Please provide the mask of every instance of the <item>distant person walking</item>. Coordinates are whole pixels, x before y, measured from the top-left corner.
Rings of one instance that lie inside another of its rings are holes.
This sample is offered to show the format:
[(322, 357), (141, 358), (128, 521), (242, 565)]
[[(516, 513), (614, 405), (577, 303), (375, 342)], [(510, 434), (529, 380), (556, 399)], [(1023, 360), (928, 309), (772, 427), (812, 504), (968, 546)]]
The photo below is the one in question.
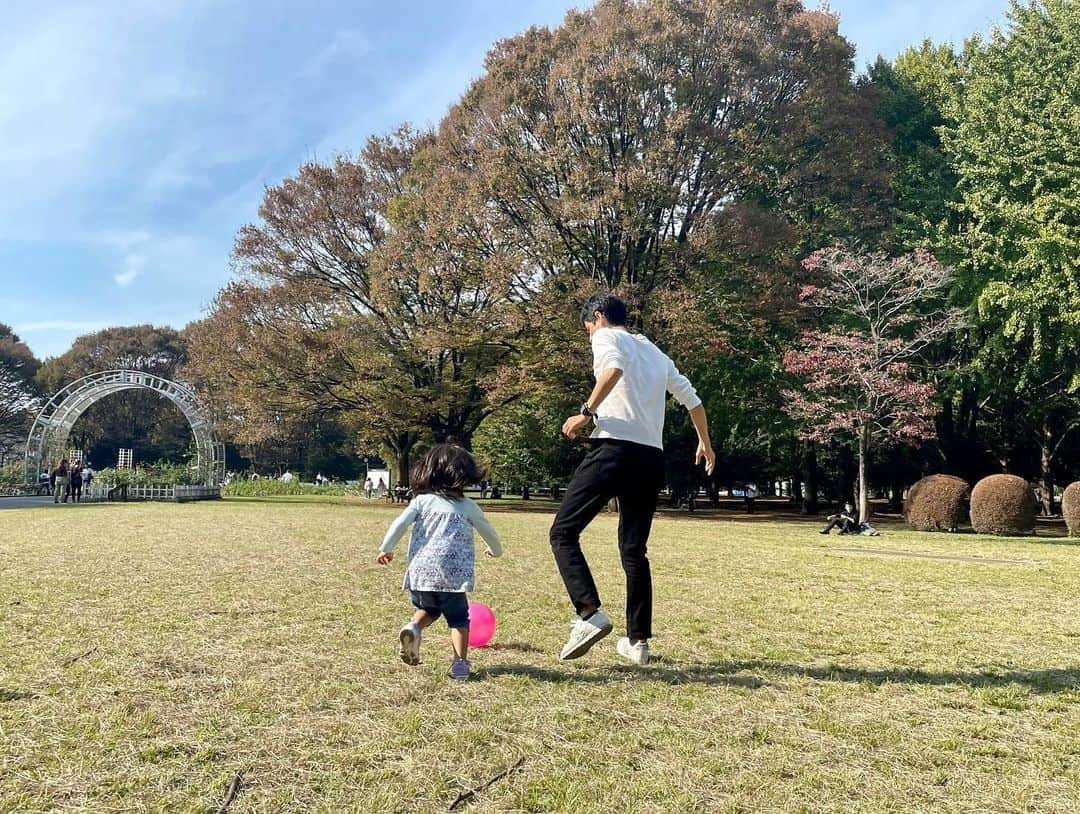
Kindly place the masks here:
[(364, 486), (364, 490), (365, 498), (369, 500), (372, 498), (373, 491), (374, 487), (370, 477), (366, 479)]
[(67, 460), (63, 459), (57, 465), (52, 472), (52, 476), (54, 487), (54, 505), (62, 502), (66, 503), (68, 498), (68, 491), (70, 487), (70, 475), (69, 464)]
[(71, 466), (70, 479), (70, 495), (73, 503), (81, 502), (83, 487), (82, 465), (80, 461)]
[(758, 488), (756, 483), (751, 482), (745, 485), (744, 492), (744, 499), (747, 513), (754, 514), (756, 507), (756, 500), (758, 496)]
[(614, 295), (603, 293), (593, 296), (581, 310), (581, 321), (591, 340), (596, 385), (577, 415), (566, 420), (561, 431), (572, 440), (593, 423), (593, 446), (572, 477), (550, 531), (550, 543), (561, 576), (577, 614), (559, 658), (578, 659), (612, 630), (612, 623), (602, 608), (598, 591), (580, 544), (580, 534), (612, 497), (618, 498), (620, 519), (618, 535), (621, 560), (626, 577), (626, 636), (618, 641), (617, 652), (637, 666), (649, 662), (648, 640), (652, 637), (652, 584), (647, 545), (659, 493), (664, 483), (663, 432), (666, 396), (669, 391), (689, 412), (698, 437), (695, 464), (704, 461), (706, 473), (712, 475), (715, 464), (704, 407), (691, 382), (677, 370), (674, 362), (645, 337), (626, 330), (627, 306)]

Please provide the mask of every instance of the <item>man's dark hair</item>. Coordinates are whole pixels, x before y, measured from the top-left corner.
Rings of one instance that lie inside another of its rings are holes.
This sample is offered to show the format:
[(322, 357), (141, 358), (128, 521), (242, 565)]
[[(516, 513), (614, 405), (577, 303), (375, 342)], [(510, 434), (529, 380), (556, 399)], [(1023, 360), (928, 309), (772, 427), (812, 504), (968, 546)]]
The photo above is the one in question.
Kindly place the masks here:
[(624, 302), (614, 295), (608, 292), (600, 292), (593, 295), (584, 305), (581, 310), (581, 321), (590, 323), (595, 322), (595, 313), (599, 311), (612, 326), (625, 326), (627, 319), (627, 308)]
[(416, 466), (412, 472), (411, 485), (414, 494), (438, 494), (459, 498), (463, 496), (465, 488), (480, 481), (482, 472), (471, 454), (464, 448), (455, 444), (443, 443), (433, 447)]

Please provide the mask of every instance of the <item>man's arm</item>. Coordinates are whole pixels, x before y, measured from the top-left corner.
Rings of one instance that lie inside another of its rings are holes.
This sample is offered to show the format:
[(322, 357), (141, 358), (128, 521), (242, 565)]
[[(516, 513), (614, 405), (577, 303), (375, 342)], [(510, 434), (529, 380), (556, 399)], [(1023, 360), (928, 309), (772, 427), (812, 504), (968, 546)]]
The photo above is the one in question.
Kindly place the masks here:
[(606, 398), (623, 375), (623, 371), (618, 368), (610, 368), (603, 371), (597, 381), (595, 386), (586, 403), (586, 405), (592, 413), (596, 413), (600, 405)]
[(698, 444), (695, 456), (695, 465), (705, 462), (706, 473), (711, 476), (715, 468), (715, 454), (712, 447), (708, 427), (707, 416), (701, 400), (692, 384), (687, 377), (680, 373), (674, 363), (668, 358), (667, 389), (681, 405), (687, 408), (698, 438)]
[[(585, 403), (591, 413), (595, 413), (617, 383), (624, 373), (621, 369), (612, 367), (603, 371), (597, 380), (592, 392)], [(586, 428), (591, 420), (588, 416), (578, 415), (567, 419), (563, 426), (562, 431), (566, 436), (572, 439)]]
[(698, 445), (695, 455), (695, 465), (699, 464), (704, 460), (706, 474), (711, 476), (715, 468), (715, 454), (711, 444), (706, 413), (703, 404), (700, 403), (688, 411), (698, 437)]

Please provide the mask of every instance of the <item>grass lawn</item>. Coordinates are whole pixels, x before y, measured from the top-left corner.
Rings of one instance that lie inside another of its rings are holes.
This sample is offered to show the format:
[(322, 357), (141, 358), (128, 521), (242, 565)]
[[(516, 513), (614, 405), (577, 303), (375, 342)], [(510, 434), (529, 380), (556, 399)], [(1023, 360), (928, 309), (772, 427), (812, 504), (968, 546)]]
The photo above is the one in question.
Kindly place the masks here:
[[(651, 546), (658, 600), (654, 665), (639, 671), (618, 662), (611, 638), (579, 662), (557, 662), (571, 612), (546, 544), (547, 515), (494, 513), (508, 552), (502, 560), (480, 562), (478, 600), (494, 607), (499, 620), (497, 646), (473, 652), (475, 680), (452, 682), (445, 626), (431, 628), (422, 666), (410, 669), (396, 660), (396, 631), (410, 613), (400, 586), (403, 559), (382, 570), (372, 560), (393, 508), (322, 499), (180, 505), (107, 505), (0, 511), (0, 811), (218, 811), (239, 773), (228, 812), (440, 812), (509, 766), (520, 765), (462, 806), (469, 812), (1080, 812), (1080, 549), (1062, 540), (1005, 540), (967, 535), (918, 535), (889, 530), (880, 539), (820, 537), (814, 524), (658, 519)], [(622, 591), (613, 516), (602, 516), (587, 533), (586, 546), (610, 610), (621, 611)], [(844, 546), (990, 558), (1015, 562), (978, 562), (842, 552)]]

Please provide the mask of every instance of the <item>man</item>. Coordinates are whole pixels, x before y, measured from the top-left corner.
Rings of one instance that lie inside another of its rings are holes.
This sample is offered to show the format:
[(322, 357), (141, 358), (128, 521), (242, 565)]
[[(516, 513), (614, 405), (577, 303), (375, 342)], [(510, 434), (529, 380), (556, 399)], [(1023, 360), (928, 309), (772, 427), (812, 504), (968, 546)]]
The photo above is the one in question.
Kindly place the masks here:
[(752, 482), (745, 485), (744, 496), (747, 513), (751, 514), (755, 513), (755, 503), (758, 493), (758, 488), (756, 484)]
[(858, 514), (851, 502), (845, 502), (843, 510), (836, 514), (831, 515), (827, 518), (828, 524), (819, 532), (824, 535), (829, 535), (835, 526), (840, 526), (840, 534), (851, 534), (858, 533), (860, 529), (859, 518)]
[(679, 373), (672, 361), (645, 337), (627, 332), (625, 303), (609, 293), (594, 295), (581, 310), (581, 320), (592, 342), (596, 385), (578, 414), (565, 421), (561, 431), (571, 440), (585, 431), (590, 422), (595, 424), (591, 436), (595, 443), (573, 476), (550, 531), (550, 541), (555, 560), (577, 614), (559, 658), (566, 660), (580, 657), (612, 631), (612, 623), (602, 608), (598, 592), (580, 545), (580, 534), (611, 498), (619, 498), (619, 548), (626, 579), (626, 636), (618, 641), (617, 652), (637, 666), (649, 662), (648, 639), (652, 637), (652, 586), (647, 544), (658, 496), (664, 482), (663, 429), (667, 391), (688, 409), (699, 439), (694, 464), (704, 461), (706, 473), (711, 475), (715, 465), (704, 408), (691, 383)]

